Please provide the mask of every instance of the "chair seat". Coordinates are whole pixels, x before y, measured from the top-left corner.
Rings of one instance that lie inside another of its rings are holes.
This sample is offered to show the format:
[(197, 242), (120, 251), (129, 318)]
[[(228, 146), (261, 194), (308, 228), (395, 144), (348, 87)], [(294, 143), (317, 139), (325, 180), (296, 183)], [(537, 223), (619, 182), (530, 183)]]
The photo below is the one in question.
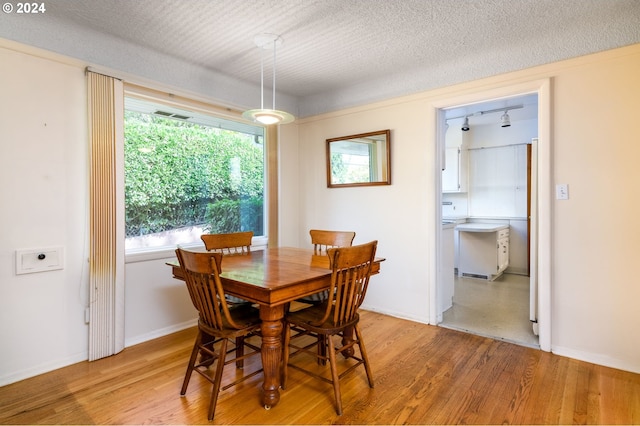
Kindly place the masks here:
[(217, 330), (210, 327), (205, 323), (199, 320), (199, 328), (208, 334), (216, 335), (221, 337), (232, 338), (246, 335), (249, 332), (254, 332), (257, 328), (258, 330), (261, 323), (258, 310), (252, 306), (247, 304), (239, 304), (228, 307), (231, 318), (240, 329), (233, 328), (227, 318), (223, 316), (222, 321), (224, 328), (221, 330)]
[(307, 296), (297, 299), (297, 301), (304, 303), (306, 303), (316, 305), (321, 303), (325, 301), (329, 298), (329, 294), (328, 290), (324, 290), (324, 291)]
[(327, 335), (336, 335), (346, 328), (354, 326), (359, 320), (359, 315), (356, 313), (354, 317), (346, 323), (337, 325), (332, 322), (334, 307), (331, 308), (331, 314), (327, 320), (319, 324), (318, 323), (325, 315), (327, 307), (327, 301), (296, 312), (291, 312), (286, 315), (286, 322), (295, 326), (318, 334)]

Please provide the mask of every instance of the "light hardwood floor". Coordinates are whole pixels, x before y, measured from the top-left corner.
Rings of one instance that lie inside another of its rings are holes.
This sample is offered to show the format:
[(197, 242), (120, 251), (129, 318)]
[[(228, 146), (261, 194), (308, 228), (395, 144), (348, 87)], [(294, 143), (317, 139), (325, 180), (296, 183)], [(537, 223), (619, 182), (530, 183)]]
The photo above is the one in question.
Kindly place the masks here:
[[(375, 382), (375, 389), (368, 388), (364, 371), (359, 369), (342, 381), (344, 413), (341, 417), (334, 413), (332, 386), (290, 369), (289, 387), (282, 392), (279, 405), (266, 412), (260, 405), (260, 375), (221, 393), (214, 424), (599, 424), (640, 424), (640, 375), (595, 365), (555, 355), (531, 348), (440, 327), (435, 327), (368, 312), (362, 312), (362, 329), (371, 361)], [(206, 416), (210, 385), (197, 375), (193, 376), (186, 397), (179, 397), (179, 391), (196, 329), (189, 329), (126, 349), (120, 354), (90, 363), (84, 362), (0, 388), (0, 424), (208, 424)], [(231, 365), (225, 374), (233, 376), (236, 372)]]

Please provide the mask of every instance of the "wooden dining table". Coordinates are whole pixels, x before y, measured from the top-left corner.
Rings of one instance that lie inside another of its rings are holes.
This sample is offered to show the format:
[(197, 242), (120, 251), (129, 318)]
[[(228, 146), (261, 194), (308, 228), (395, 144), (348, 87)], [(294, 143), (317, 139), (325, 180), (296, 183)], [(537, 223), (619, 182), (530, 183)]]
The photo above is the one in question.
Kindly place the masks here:
[[(288, 303), (305, 296), (329, 289), (331, 280), (331, 271), (329, 267), (329, 258), (325, 255), (315, 255), (313, 250), (287, 247), (280, 247), (251, 251), (249, 255), (223, 256), (221, 278), (225, 293), (259, 304), (262, 341), (261, 353), (264, 376), (262, 402), (267, 409), (276, 405), (280, 398), (280, 367), (282, 356), (282, 336), (285, 307)], [(166, 263), (171, 266), (174, 278), (185, 279), (177, 261)], [(372, 268), (372, 274), (379, 273), (381, 258), (376, 258)]]

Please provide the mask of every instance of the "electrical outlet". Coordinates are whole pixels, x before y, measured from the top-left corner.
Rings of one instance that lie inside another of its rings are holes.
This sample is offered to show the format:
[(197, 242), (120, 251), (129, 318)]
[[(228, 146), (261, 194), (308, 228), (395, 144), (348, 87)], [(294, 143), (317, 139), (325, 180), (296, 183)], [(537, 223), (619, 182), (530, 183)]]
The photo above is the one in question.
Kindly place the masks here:
[(568, 184), (557, 184), (556, 187), (556, 199), (559, 200), (569, 200)]

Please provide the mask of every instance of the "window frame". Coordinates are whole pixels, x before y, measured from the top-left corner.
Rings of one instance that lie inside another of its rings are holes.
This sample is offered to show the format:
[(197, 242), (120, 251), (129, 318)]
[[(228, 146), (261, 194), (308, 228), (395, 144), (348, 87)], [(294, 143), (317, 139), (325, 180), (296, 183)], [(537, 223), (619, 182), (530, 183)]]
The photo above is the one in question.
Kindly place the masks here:
[[(278, 239), (272, 237), (278, 233), (277, 216), (277, 134), (277, 126), (261, 126), (255, 123), (249, 124), (264, 128), (264, 195), (265, 235), (252, 237), (252, 249), (264, 249)], [(177, 108), (189, 110), (235, 121), (248, 123), (242, 116), (242, 111), (214, 104), (191, 97), (183, 96), (172, 93), (168, 93), (132, 84), (125, 83), (124, 92), (124, 97), (133, 97), (150, 102)], [(175, 248), (163, 247), (155, 247), (130, 249), (125, 251), (125, 263), (133, 263), (164, 259), (173, 259), (175, 255)], [(187, 244), (180, 244), (184, 248), (203, 248), (201, 241)], [(124, 209), (117, 214), (124, 216)], [(124, 173), (124, 164), (121, 165), (122, 173)], [(124, 117), (124, 103), (121, 110)]]

